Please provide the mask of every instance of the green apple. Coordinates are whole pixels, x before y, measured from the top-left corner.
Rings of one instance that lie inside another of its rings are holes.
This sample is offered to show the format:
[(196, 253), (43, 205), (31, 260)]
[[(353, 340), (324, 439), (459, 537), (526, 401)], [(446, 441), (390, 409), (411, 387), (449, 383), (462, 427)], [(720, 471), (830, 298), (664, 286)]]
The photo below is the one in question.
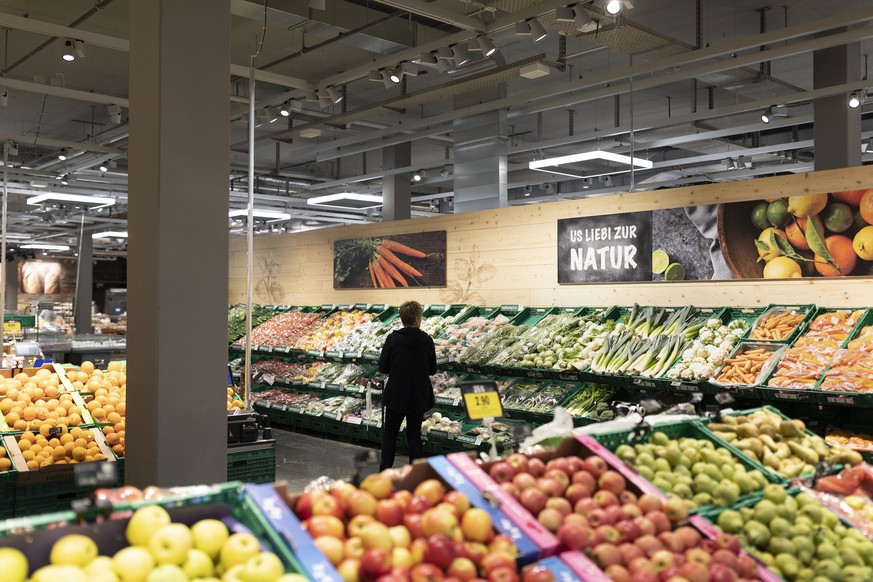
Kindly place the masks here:
[(172, 523), (162, 527), (152, 534), (148, 547), (157, 565), (170, 564), (181, 566), (188, 559), (188, 552), (193, 546), (192, 537), (189, 529), (186, 525), (178, 523)]
[(284, 565), (276, 555), (270, 552), (262, 552), (249, 559), (245, 564), (240, 576), (241, 582), (273, 582), (283, 575), (285, 571)]
[(233, 566), (245, 564), (248, 560), (261, 552), (260, 544), (254, 536), (248, 533), (235, 533), (229, 537), (220, 550), (220, 563), (229, 571)]
[(221, 582), (242, 582), (240, 575), (244, 568), (244, 564), (236, 564), (225, 572), (221, 578)]
[(124, 548), (114, 555), (112, 562), (113, 571), (118, 575), (122, 582), (145, 582), (148, 575), (155, 565), (154, 559), (149, 551), (144, 548), (135, 546)]
[(89, 576), (94, 575), (100, 572), (109, 570), (110, 572), (112, 568), (112, 559), (107, 556), (96, 556), (84, 569)]
[(33, 574), (30, 580), (32, 582), (56, 582), (60, 581), (67, 582), (89, 582), (89, 578), (81, 568), (75, 566), (65, 565), (50, 565), (39, 569)]
[(71, 534), (62, 537), (56, 541), (52, 547), (50, 555), (50, 563), (53, 565), (69, 565), (83, 568), (89, 564), (98, 554), (98, 549), (96, 543), (89, 537), (79, 534)]
[(187, 558), (182, 567), (185, 574), (191, 579), (212, 577), (214, 573), (214, 565), (212, 560), (209, 555), (202, 551), (197, 549), (190, 549)]
[(4, 579), (10, 582), (24, 582), (27, 578), (29, 569), (27, 560), (24, 554), (18, 550), (13, 548), (0, 548), (0, 572), (3, 572)]
[(137, 509), (129, 521), (126, 530), (126, 536), (128, 541), (132, 546), (147, 547), (152, 536), (158, 529), (171, 523), (171, 518), (165, 509), (156, 505), (149, 505)]
[(204, 552), (214, 561), (218, 560), (220, 550), (223, 544), (227, 541), (229, 534), (227, 527), (223, 522), (213, 519), (204, 519), (196, 523), (191, 527), (191, 531), (194, 547), (195, 548)]
[(188, 582), (189, 578), (179, 566), (174, 564), (164, 564), (158, 566), (149, 573), (146, 579), (146, 582)]

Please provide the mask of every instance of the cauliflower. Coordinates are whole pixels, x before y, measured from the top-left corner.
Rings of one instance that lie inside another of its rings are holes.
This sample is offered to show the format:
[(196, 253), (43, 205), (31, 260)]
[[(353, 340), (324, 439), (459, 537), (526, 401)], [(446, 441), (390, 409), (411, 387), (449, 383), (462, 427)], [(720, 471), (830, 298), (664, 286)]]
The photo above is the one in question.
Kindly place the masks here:
[(723, 336), (728, 334), (730, 330), (727, 326), (722, 325), (717, 329), (715, 333), (719, 335)]
[(692, 360), (695, 358), (702, 358), (704, 359), (708, 357), (710, 352), (709, 348), (707, 346), (703, 346), (694, 351)]
[(714, 334), (712, 330), (708, 329), (702, 329), (698, 336), (698, 340), (703, 343), (707, 343), (712, 340)]
[(702, 357), (696, 356), (691, 361), (691, 365), (692, 369), (695, 365), (705, 364), (706, 363), (706, 359)]
[(693, 367), (690, 367), (682, 371), (679, 377), (684, 380), (691, 380), (695, 379), (695, 375)]
[(718, 329), (722, 324), (721, 319), (717, 318), (711, 318), (706, 321), (705, 328), (711, 330)]
[(737, 319), (739, 320), (734, 320), (729, 323), (727, 327), (731, 330), (739, 329), (743, 330), (747, 329), (749, 324), (744, 320)]
[(743, 336), (745, 332), (746, 331), (738, 327), (731, 329), (729, 333), (729, 337), (738, 339)]
[(683, 351), (682, 356), (682, 360), (691, 360), (695, 355), (696, 349), (694, 348), (690, 348)]
[(722, 364), (727, 357), (729, 353), (729, 351), (720, 347), (718, 347), (710, 352), (710, 355), (707, 360), (708, 363), (714, 365), (718, 366)]
[(729, 340), (725, 340), (718, 345), (719, 348), (724, 350), (729, 351), (734, 347), (734, 342)]

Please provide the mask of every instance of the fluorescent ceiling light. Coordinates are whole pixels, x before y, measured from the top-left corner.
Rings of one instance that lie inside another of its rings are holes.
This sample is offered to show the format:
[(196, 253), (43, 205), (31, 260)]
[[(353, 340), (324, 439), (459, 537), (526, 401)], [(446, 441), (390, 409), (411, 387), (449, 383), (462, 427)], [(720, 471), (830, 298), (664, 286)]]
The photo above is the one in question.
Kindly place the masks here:
[[(253, 218), (277, 219), (282, 220), (291, 218), (290, 214), (285, 212), (274, 210), (253, 208)], [(248, 217), (248, 209), (238, 209), (236, 210), (231, 210), (228, 215), (230, 218), (239, 217)]]
[(32, 205), (38, 205), (47, 201), (52, 201), (77, 202), (85, 204), (90, 204), (108, 206), (114, 205), (116, 201), (114, 198), (94, 196), (60, 193), (46, 193), (32, 197), (27, 200), (27, 204)]
[[(377, 207), (382, 205), (382, 197), (376, 195), (355, 193), (345, 192), (314, 197), (307, 199), (307, 205), (314, 205), (331, 206), (330, 203), (345, 200), (356, 202), (373, 203), (370, 205), (353, 205), (356, 209)], [(348, 208), (352, 205), (341, 205), (336, 204), (332, 205), (344, 208)]]
[(106, 231), (92, 234), (92, 239), (117, 238), (128, 238), (128, 231)]
[(627, 156), (607, 151), (598, 150), (534, 161), (529, 162), (529, 169), (581, 178), (608, 173), (616, 173), (628, 170), (618, 170), (610, 169), (606, 172), (596, 169), (593, 174), (584, 170), (577, 170), (573, 173), (554, 169), (564, 165), (593, 160), (600, 160), (624, 164), (642, 169), (649, 169), (653, 168), (653, 162), (646, 159)]
[(65, 251), (71, 248), (67, 245), (61, 245), (38, 243), (32, 243), (20, 246), (21, 249), (33, 249), (48, 250)]
[(15, 233), (7, 233), (6, 236), (7, 239), (16, 239), (20, 240), (24, 239), (28, 239), (32, 238), (33, 235), (29, 234)]

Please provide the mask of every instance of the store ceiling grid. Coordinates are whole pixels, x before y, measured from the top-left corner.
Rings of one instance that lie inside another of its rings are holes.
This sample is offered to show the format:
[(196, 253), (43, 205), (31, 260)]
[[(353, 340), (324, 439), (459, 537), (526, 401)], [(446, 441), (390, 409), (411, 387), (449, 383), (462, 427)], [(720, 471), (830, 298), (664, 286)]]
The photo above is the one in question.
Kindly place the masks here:
[[(861, 54), (869, 52), (873, 4), (867, 0), (785, 0), (766, 11), (766, 31), (780, 39), (766, 46), (780, 56), (769, 61), (769, 76), (760, 62), (761, 2), (749, 0), (639, 0), (616, 18), (606, 15), (599, 0), (581, 2), (575, 7), (600, 25), (577, 31), (575, 23), (556, 19), (556, 9), (573, 3), (562, 0), (503, 0), (492, 2), (389, 0), (327, 0), (325, 10), (311, 9), (305, 0), (267, 0), (266, 37), (257, 63), (256, 206), (289, 212), (291, 219), (258, 224), (260, 230), (298, 230), (381, 220), (379, 208), (333, 208), (307, 204), (310, 197), (344, 192), (382, 194), (382, 146), (410, 142), (412, 164), (396, 172), (426, 171), (423, 179), (412, 184), (415, 217), (451, 212), (453, 188), (453, 98), (461, 92), (505, 84), (507, 98), (496, 103), (508, 112), (501, 135), (507, 140), (510, 204), (534, 203), (608, 192), (610, 187), (596, 180), (588, 189), (576, 178), (531, 171), (527, 165), (533, 160), (601, 149), (633, 156), (653, 161), (654, 168), (635, 171), (635, 185), (646, 189), (707, 179), (717, 181), (811, 169), (814, 152), (811, 98), (813, 53), (824, 24), (843, 26), (861, 42)], [(34, 240), (74, 245), (78, 233), (80, 210), (67, 201), (28, 206), (27, 199), (45, 191), (107, 196), (117, 199), (115, 206), (85, 212), (86, 233), (125, 230), (127, 198), (129, 0), (7, 0), (0, 8), (4, 45), (0, 137), (18, 146), (9, 166), (10, 232), (31, 234)], [(228, 184), (232, 208), (244, 207), (247, 187), (247, 66), (264, 21), (263, 0), (232, 0), (231, 73), (229, 77), (231, 165)], [(461, 45), (478, 48), (477, 37), (485, 33), (499, 51), (491, 60), (472, 49), (469, 63), (441, 59), (442, 73), (436, 65), (412, 63), (420, 53)], [(516, 34), (515, 23), (536, 16), (550, 34), (539, 42)], [(790, 103), (789, 116), (765, 126), (759, 116), (767, 104)], [(401, 84), (383, 81), (378, 69), (404, 63), (407, 72)], [(95, 253), (125, 250), (124, 238), (95, 240)], [(544, 63), (550, 74), (534, 79), (523, 78), (524, 65)], [(629, 189), (628, 173), (618, 173), (611, 182), (613, 192)], [(61, 59), (68, 39), (80, 50), (72, 63)], [(545, 182), (556, 185), (525, 196), (525, 188)], [(862, 140), (873, 136), (873, 124), (863, 117)], [(701, 52), (695, 51), (697, 6), (699, 10)], [(723, 164), (723, 159), (741, 156), (751, 164)], [(632, 100), (628, 73), (637, 69)], [(64, 148), (71, 148), (65, 160), (57, 158)], [(121, 105), (121, 119), (111, 113)], [(290, 115), (279, 114), (285, 104)]]

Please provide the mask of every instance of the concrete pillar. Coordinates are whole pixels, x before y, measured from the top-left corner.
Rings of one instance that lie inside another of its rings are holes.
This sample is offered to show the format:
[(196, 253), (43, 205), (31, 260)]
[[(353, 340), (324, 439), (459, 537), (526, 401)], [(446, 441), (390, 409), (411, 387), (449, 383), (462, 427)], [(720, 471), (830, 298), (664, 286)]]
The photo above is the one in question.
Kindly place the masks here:
[[(411, 215), (411, 179), (409, 171), (398, 174), (387, 176), (383, 179), (383, 204), (382, 215), (383, 221), (410, 219)], [(384, 147), (382, 151), (384, 170), (390, 170), (411, 166), (411, 142)]]
[(93, 291), (93, 242), (90, 232), (84, 232), (79, 245), (79, 252), (77, 268), (77, 287), (75, 292), (74, 313), (75, 328), (77, 334), (88, 334), (92, 332), (91, 308)]
[[(814, 103), (815, 157), (815, 170), (821, 170), (843, 168), (861, 165), (861, 108), (851, 109), (847, 104), (849, 96), (845, 93), (817, 99)], [(860, 43), (854, 43), (815, 51), (813, 56), (815, 89), (857, 81), (861, 79), (861, 50)], [(842, 30), (828, 32), (832, 34)]]
[(15, 312), (17, 310), (18, 296), (18, 261), (5, 261), (5, 308), (7, 313)]
[[(170, 486), (220, 482), (226, 480), (226, 411), (224, 390), (227, 360), (226, 324), (228, 275), (228, 218), (229, 117), (230, 7), (229, 0), (155, 0), (130, 3), (130, 100), (128, 292), (129, 323), (128, 344), (127, 483), (142, 487), (147, 485)], [(209, 34), (194, 34), (195, 29)]]
[[(458, 117), (453, 124), (454, 213), (459, 213), (508, 206), (507, 183), (507, 160), (506, 111), (502, 110), (469, 117)], [(455, 110), (506, 97), (505, 83), (455, 96), (454, 105)]]

